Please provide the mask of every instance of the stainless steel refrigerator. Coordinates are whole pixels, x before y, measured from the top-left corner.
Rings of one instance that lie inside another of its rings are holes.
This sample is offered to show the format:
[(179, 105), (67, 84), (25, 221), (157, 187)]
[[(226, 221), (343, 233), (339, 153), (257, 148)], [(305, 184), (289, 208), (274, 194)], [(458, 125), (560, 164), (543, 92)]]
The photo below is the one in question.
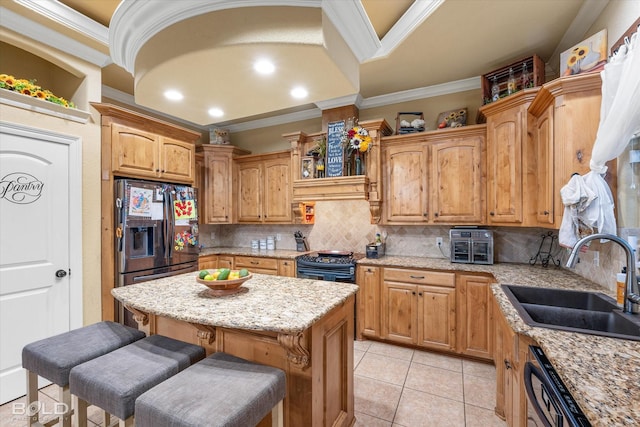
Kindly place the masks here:
[[(116, 286), (124, 286), (183, 273), (196, 271), (198, 267), (199, 246), (198, 233), (197, 190), (191, 187), (174, 184), (128, 179), (116, 179), (115, 184), (115, 252)], [(133, 327), (138, 327), (131, 314), (116, 302), (116, 314), (120, 322)]]

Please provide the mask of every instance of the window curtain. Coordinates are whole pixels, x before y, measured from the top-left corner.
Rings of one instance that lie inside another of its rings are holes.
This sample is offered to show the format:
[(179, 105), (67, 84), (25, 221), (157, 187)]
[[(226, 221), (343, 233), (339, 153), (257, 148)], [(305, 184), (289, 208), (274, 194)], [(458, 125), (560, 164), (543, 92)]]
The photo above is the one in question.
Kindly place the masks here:
[(613, 197), (610, 189), (603, 176), (607, 171), (606, 162), (616, 158), (623, 152), (634, 135), (640, 133), (640, 57), (637, 30), (612, 57), (601, 72), (602, 84), (602, 95), (600, 121), (590, 163), (591, 171), (582, 177), (573, 177), (569, 184), (561, 190), (565, 210), (559, 236), (559, 243), (566, 247), (572, 247), (581, 236), (580, 229), (596, 230), (601, 233), (617, 234)]

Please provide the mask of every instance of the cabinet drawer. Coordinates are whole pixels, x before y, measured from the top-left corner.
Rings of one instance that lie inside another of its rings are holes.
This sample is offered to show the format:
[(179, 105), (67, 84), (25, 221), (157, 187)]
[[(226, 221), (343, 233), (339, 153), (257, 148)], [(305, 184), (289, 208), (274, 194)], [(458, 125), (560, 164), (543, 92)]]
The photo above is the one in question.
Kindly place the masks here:
[(438, 272), (421, 270), (402, 269), (392, 268), (385, 268), (383, 275), (384, 281), (392, 281), (405, 283), (426, 284), (450, 287), (455, 287), (455, 273)]
[(256, 271), (256, 269), (271, 270), (277, 273), (278, 267), (278, 260), (274, 258), (248, 257), (244, 256), (235, 256), (235, 268), (239, 269), (242, 268), (246, 268), (250, 271)]

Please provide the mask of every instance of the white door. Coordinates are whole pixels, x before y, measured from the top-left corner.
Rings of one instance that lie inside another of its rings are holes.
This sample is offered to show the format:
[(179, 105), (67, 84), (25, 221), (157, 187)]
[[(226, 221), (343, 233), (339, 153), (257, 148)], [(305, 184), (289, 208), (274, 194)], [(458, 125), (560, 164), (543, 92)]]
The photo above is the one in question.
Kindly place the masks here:
[(70, 225), (70, 219), (77, 215), (71, 212), (75, 205), (71, 200), (71, 178), (75, 177), (72, 163), (77, 161), (74, 147), (80, 140), (21, 126), (4, 123), (0, 125), (0, 404), (24, 395), (26, 391), (25, 373), (21, 366), (21, 352), (23, 347), (30, 342), (70, 330), (71, 326), (72, 301), (70, 269), (70, 232), (81, 233), (81, 224)]

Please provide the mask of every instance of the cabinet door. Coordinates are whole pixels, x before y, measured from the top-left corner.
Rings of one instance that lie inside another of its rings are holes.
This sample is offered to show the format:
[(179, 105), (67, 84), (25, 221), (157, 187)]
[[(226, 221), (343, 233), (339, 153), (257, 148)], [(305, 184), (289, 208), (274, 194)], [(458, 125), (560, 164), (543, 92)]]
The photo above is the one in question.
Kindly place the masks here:
[(431, 148), (431, 178), (430, 182), (431, 194), (431, 208), (433, 212), (432, 222), (448, 223), (482, 223), (484, 216), (484, 187), (482, 165), (484, 138), (475, 136), (433, 144)]
[(204, 183), (205, 177), (205, 166), (204, 155), (200, 153), (195, 155), (195, 167), (194, 182), (193, 186), (199, 190), (198, 198), (200, 211), (199, 210), (200, 222), (203, 223), (204, 219), (202, 213), (203, 207), (204, 205), (203, 200), (205, 196), (205, 187)]
[(554, 220), (554, 195), (553, 191), (554, 185), (553, 178), (554, 164), (553, 143), (554, 139), (553, 114), (553, 105), (551, 105), (532, 123), (533, 143), (535, 151), (535, 169), (536, 199), (534, 205), (536, 208), (536, 220), (541, 225), (553, 224)]
[(358, 336), (381, 337), (380, 322), (380, 279), (381, 275), (379, 267), (365, 266), (359, 266), (356, 275), (357, 283), (360, 289), (356, 297), (357, 299)]
[(262, 197), (264, 205), (263, 208), (263, 221), (267, 222), (288, 223), (292, 222), (292, 210), (290, 198), (291, 187), (290, 174), (290, 158), (269, 160), (264, 162), (264, 184)]
[(218, 268), (224, 268), (233, 269), (234, 267), (234, 257), (232, 256), (227, 256), (221, 255), (219, 256), (218, 257)]
[(416, 326), (417, 314), (416, 285), (409, 285), (400, 283), (384, 281), (383, 286), (384, 328), (383, 333), (383, 337), (396, 342), (408, 344), (415, 344), (417, 335)]
[(520, 107), (500, 112), (487, 118), (487, 143), (488, 208), (489, 212), (488, 219), (488, 224), (501, 223), (521, 223), (523, 218), (522, 195), (522, 141), (523, 111)]
[(262, 182), (262, 172), (260, 162), (252, 162), (250, 163), (238, 163), (237, 186), (237, 204), (236, 209), (238, 222), (246, 222), (251, 223), (262, 222), (261, 194)]
[(418, 143), (402, 146), (386, 147), (384, 156), (385, 168), (387, 178), (385, 188), (386, 223), (427, 222), (429, 218), (428, 205), (428, 184), (427, 180), (428, 150), (424, 144)]
[(200, 270), (207, 269), (214, 269), (218, 268), (218, 256), (216, 255), (210, 255), (206, 256), (203, 256), (199, 257), (198, 267)]
[(161, 164), (160, 177), (171, 182), (177, 182), (193, 184), (195, 168), (195, 147), (193, 144), (166, 137), (160, 137), (160, 160)]
[(455, 321), (456, 317), (455, 306), (455, 289), (451, 288), (419, 285), (417, 288), (417, 297), (418, 311), (417, 315), (418, 331), (418, 345), (425, 347), (440, 349), (450, 351), (455, 350)]
[[(519, 383), (519, 379), (514, 377), (518, 375), (515, 362), (515, 349), (517, 336), (508, 323), (494, 299), (494, 311), (496, 314), (494, 324), (495, 350), (494, 361), (496, 368), (496, 414), (504, 418), (508, 426), (515, 426), (514, 421), (514, 410), (520, 406), (518, 404), (514, 404), (514, 393), (518, 390), (515, 386)], [(519, 394), (515, 399), (519, 398)]]
[(278, 275), (288, 277), (296, 277), (296, 269), (295, 260), (288, 259), (284, 260), (282, 259), (278, 261)]
[(231, 223), (231, 218), (230, 212), (232, 204), (231, 193), (231, 157), (227, 155), (206, 154), (205, 159), (206, 171), (205, 176), (206, 188), (205, 209), (205, 223), (210, 224)]
[(111, 124), (112, 162), (112, 171), (115, 173), (133, 177), (146, 178), (157, 178), (160, 170), (159, 165), (159, 138), (157, 135), (114, 123), (115, 124)]
[(458, 351), (463, 354), (486, 359), (493, 359), (491, 324), (492, 318), (490, 283), (494, 281), (488, 277), (472, 275), (459, 275), (456, 287), (457, 291)]

